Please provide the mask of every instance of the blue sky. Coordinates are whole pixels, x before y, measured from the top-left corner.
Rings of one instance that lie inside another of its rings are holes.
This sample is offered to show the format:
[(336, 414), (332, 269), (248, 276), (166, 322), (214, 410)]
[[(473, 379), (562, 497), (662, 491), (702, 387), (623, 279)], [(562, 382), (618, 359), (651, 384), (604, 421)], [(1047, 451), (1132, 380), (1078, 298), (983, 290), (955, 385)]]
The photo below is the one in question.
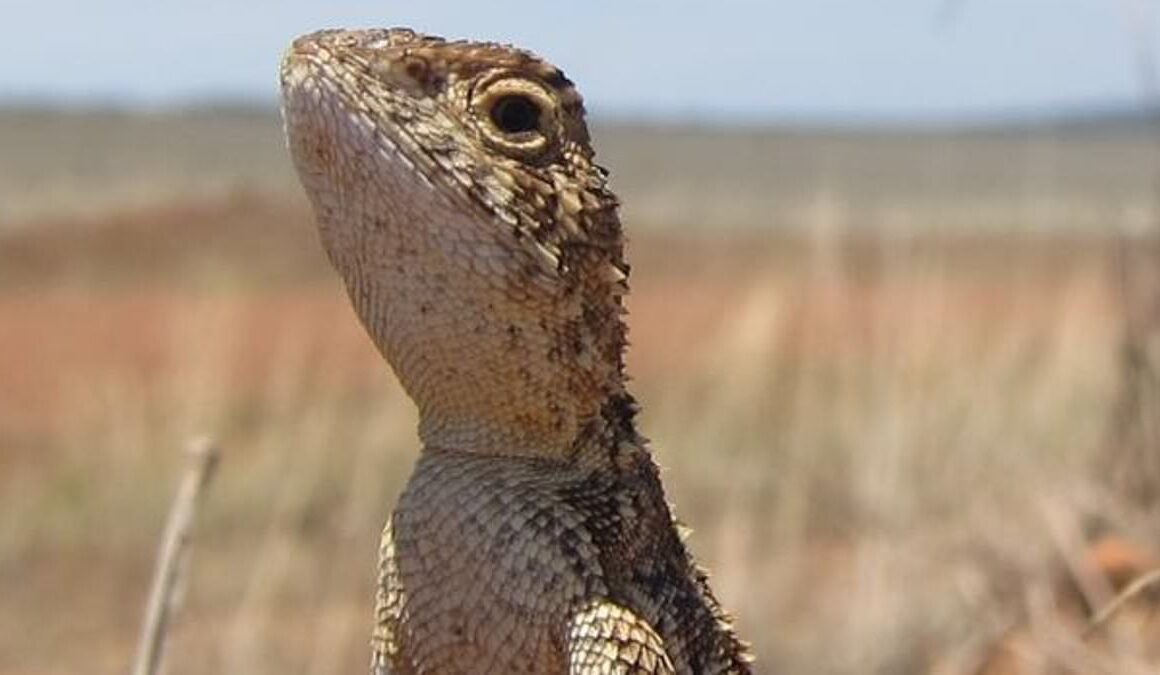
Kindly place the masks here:
[[(1143, 43), (1160, 60), (1160, 0), (766, 0), (527, 2), (500, 0), (474, 2), (318, 0), (123, 0), (4, 2), (4, 39), (0, 41), (0, 98), (167, 104), (207, 97), (274, 100), (276, 64), (283, 46), (296, 34), (321, 27), (406, 25), (438, 34), (516, 42), (551, 58), (578, 83), (595, 111), (686, 118), (797, 119), (915, 119), (973, 117), (1128, 103), (1141, 99), (1137, 47)], [(940, 19), (947, 3), (961, 6), (951, 21)]]

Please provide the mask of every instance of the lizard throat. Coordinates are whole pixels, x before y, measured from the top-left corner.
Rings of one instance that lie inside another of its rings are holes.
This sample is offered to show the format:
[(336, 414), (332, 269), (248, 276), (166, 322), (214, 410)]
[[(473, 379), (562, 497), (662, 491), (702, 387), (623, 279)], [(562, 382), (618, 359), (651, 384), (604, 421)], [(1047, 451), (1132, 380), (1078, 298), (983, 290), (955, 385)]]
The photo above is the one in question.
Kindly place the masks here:
[[(474, 259), (459, 259), (459, 249), (479, 251), (487, 246), (457, 244), (452, 251), (423, 235), (398, 242), (393, 236), (373, 237), (371, 248), (385, 252), (375, 259), (335, 257), (359, 318), (419, 409), (419, 434), (425, 447), (514, 456), (568, 457), (587, 439), (603, 438), (610, 403), (625, 396), (621, 354), (624, 332), (616, 303), (600, 309), (551, 294), (529, 282), (478, 269)], [(439, 229), (411, 228), (428, 235)]]

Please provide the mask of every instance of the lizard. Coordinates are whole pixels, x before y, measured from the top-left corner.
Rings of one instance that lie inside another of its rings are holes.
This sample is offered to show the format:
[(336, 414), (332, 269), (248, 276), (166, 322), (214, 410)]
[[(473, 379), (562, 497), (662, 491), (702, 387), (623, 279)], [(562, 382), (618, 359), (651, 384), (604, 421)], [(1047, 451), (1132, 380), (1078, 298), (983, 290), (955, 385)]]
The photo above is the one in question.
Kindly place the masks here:
[(595, 157), (580, 93), (559, 68), (521, 48), (490, 42), (454, 41), (397, 28), (317, 31), (295, 39), (283, 57), (280, 72), (283, 119), (290, 155), (314, 213), (322, 248), (343, 280), (355, 313), (418, 409), (419, 457), (382, 534), (372, 645), (373, 674), (544, 673), (653, 675), (751, 672), (752, 658), (689, 551), (663, 491), (658, 466), (635, 421), (639, 406), (627, 390), (625, 305), (628, 271), (617, 199)]

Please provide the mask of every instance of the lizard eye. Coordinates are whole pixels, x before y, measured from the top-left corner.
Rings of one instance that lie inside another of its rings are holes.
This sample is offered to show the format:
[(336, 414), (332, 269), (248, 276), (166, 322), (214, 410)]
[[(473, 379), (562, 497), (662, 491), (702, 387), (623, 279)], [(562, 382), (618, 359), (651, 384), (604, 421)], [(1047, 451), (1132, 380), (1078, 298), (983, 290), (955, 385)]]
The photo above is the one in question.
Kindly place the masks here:
[(490, 114), (492, 120), (498, 128), (507, 133), (513, 134), (534, 131), (539, 127), (541, 111), (538, 105), (528, 97), (519, 95), (505, 95), (496, 100), (491, 109)]
[(520, 161), (544, 161), (559, 145), (562, 128), (558, 115), (558, 103), (552, 92), (537, 80), (506, 73), (496, 78), (476, 85), (471, 95), (471, 104), (478, 127), (485, 141), (497, 150)]

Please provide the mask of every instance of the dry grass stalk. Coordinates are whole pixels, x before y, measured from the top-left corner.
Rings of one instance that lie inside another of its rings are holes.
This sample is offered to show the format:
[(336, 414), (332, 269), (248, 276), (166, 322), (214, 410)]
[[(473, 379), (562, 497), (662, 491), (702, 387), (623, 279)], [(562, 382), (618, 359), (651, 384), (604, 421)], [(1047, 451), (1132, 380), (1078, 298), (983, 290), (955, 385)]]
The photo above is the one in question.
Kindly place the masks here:
[(1145, 592), (1154, 586), (1160, 585), (1160, 567), (1137, 578), (1093, 616), (1084, 632), (1085, 637), (1098, 630), (1123, 607), (1131, 600)]
[(200, 498), (212, 478), (220, 452), (211, 440), (203, 438), (190, 443), (188, 466), (171, 507), (160, 548), (146, 610), (146, 615), (133, 671), (133, 675), (153, 675), (159, 671), (164, 651), (167, 629), (176, 604), (175, 599)]

